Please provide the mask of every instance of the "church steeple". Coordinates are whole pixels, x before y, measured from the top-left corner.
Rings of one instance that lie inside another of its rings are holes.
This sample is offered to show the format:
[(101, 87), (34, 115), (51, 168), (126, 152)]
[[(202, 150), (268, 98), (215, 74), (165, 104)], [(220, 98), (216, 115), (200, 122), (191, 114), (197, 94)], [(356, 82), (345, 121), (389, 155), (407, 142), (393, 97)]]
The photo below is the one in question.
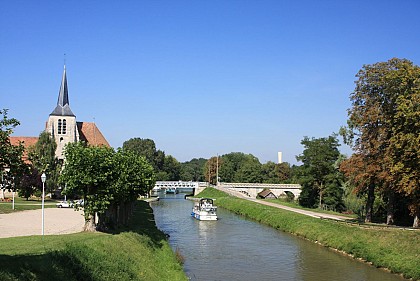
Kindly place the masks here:
[(67, 83), (66, 71), (66, 67), (64, 64), (64, 69), (61, 84), (58, 98), (57, 105), (53, 112), (49, 115), (58, 116), (75, 116), (71, 110), (69, 104), (68, 90)]

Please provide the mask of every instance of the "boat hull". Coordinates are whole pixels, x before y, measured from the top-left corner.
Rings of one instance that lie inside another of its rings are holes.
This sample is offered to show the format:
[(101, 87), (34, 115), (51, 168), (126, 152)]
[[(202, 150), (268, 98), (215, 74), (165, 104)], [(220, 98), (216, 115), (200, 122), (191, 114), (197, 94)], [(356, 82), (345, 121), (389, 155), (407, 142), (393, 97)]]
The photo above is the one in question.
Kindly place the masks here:
[(218, 219), (216, 214), (215, 213), (201, 212), (194, 212), (194, 210), (191, 214), (195, 219), (203, 221), (216, 221)]

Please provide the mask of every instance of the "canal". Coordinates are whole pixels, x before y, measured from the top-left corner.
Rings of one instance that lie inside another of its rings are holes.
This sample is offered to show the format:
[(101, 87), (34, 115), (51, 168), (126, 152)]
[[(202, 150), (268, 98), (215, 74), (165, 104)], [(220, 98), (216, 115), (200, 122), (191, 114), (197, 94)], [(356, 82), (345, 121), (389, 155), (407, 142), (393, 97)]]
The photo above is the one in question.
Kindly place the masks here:
[(158, 228), (170, 235), (169, 241), (173, 249), (177, 249), (185, 257), (184, 270), (191, 280), (203, 280), (207, 281), (220, 280), (263, 281), (267, 280), (320, 281), (330, 280), (355, 281), (373, 280), (388, 281), (400, 281), (404, 279), (347, 257), (313, 243), (244, 218), (221, 208), (218, 209), (219, 221), (198, 221), (190, 216), (193, 205), (192, 201), (184, 199), (184, 194), (170, 195), (160, 194), (160, 201), (151, 203)]

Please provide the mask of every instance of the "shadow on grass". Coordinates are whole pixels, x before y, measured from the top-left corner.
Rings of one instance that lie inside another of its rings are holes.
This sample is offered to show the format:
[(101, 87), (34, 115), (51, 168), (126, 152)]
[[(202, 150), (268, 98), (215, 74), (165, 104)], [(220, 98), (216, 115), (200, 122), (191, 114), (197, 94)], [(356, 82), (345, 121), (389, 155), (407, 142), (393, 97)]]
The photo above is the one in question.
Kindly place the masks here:
[(150, 206), (149, 203), (141, 200), (137, 200), (134, 212), (131, 218), (127, 227), (121, 227), (117, 229), (112, 229), (106, 232), (112, 234), (119, 234), (123, 232), (133, 232), (149, 237), (151, 241), (151, 246), (158, 247), (162, 247), (162, 241), (167, 239), (167, 236), (161, 231), (157, 228), (154, 217), (153, 210)]
[(71, 281), (76, 280), (88, 280), (86, 281), (94, 280), (91, 274), (82, 266), (81, 262), (76, 259), (78, 258), (67, 254), (69, 253), (51, 252), (41, 255), (19, 256), (0, 255), (0, 262), (1, 266), (0, 271), (0, 280), (10, 281), (11, 280), (47, 280), (45, 281), (54, 280), (67, 280)]

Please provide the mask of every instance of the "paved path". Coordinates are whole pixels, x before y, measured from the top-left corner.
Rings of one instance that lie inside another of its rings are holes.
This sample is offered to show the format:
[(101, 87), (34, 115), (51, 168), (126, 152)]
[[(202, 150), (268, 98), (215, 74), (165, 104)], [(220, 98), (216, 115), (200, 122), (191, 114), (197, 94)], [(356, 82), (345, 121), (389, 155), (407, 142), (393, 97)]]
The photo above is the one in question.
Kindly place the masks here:
[[(41, 208), (36, 210), (30, 210), (7, 214), (0, 214), (0, 238), (21, 236), (40, 235), (42, 234), (42, 212)], [(83, 230), (84, 220), (82, 211), (76, 211), (71, 208), (46, 208), (44, 215), (45, 220), (44, 225), (44, 235), (64, 234), (80, 232)]]
[(233, 190), (225, 188), (217, 187), (213, 187), (219, 190), (227, 193), (233, 196), (234, 196), (251, 201), (256, 203), (270, 206), (302, 214), (316, 218), (324, 218), (342, 221), (351, 219), (351, 218), (343, 216), (330, 214), (321, 213), (295, 208), (290, 207), (262, 200), (258, 200), (253, 198), (251, 198), (240, 192)]

